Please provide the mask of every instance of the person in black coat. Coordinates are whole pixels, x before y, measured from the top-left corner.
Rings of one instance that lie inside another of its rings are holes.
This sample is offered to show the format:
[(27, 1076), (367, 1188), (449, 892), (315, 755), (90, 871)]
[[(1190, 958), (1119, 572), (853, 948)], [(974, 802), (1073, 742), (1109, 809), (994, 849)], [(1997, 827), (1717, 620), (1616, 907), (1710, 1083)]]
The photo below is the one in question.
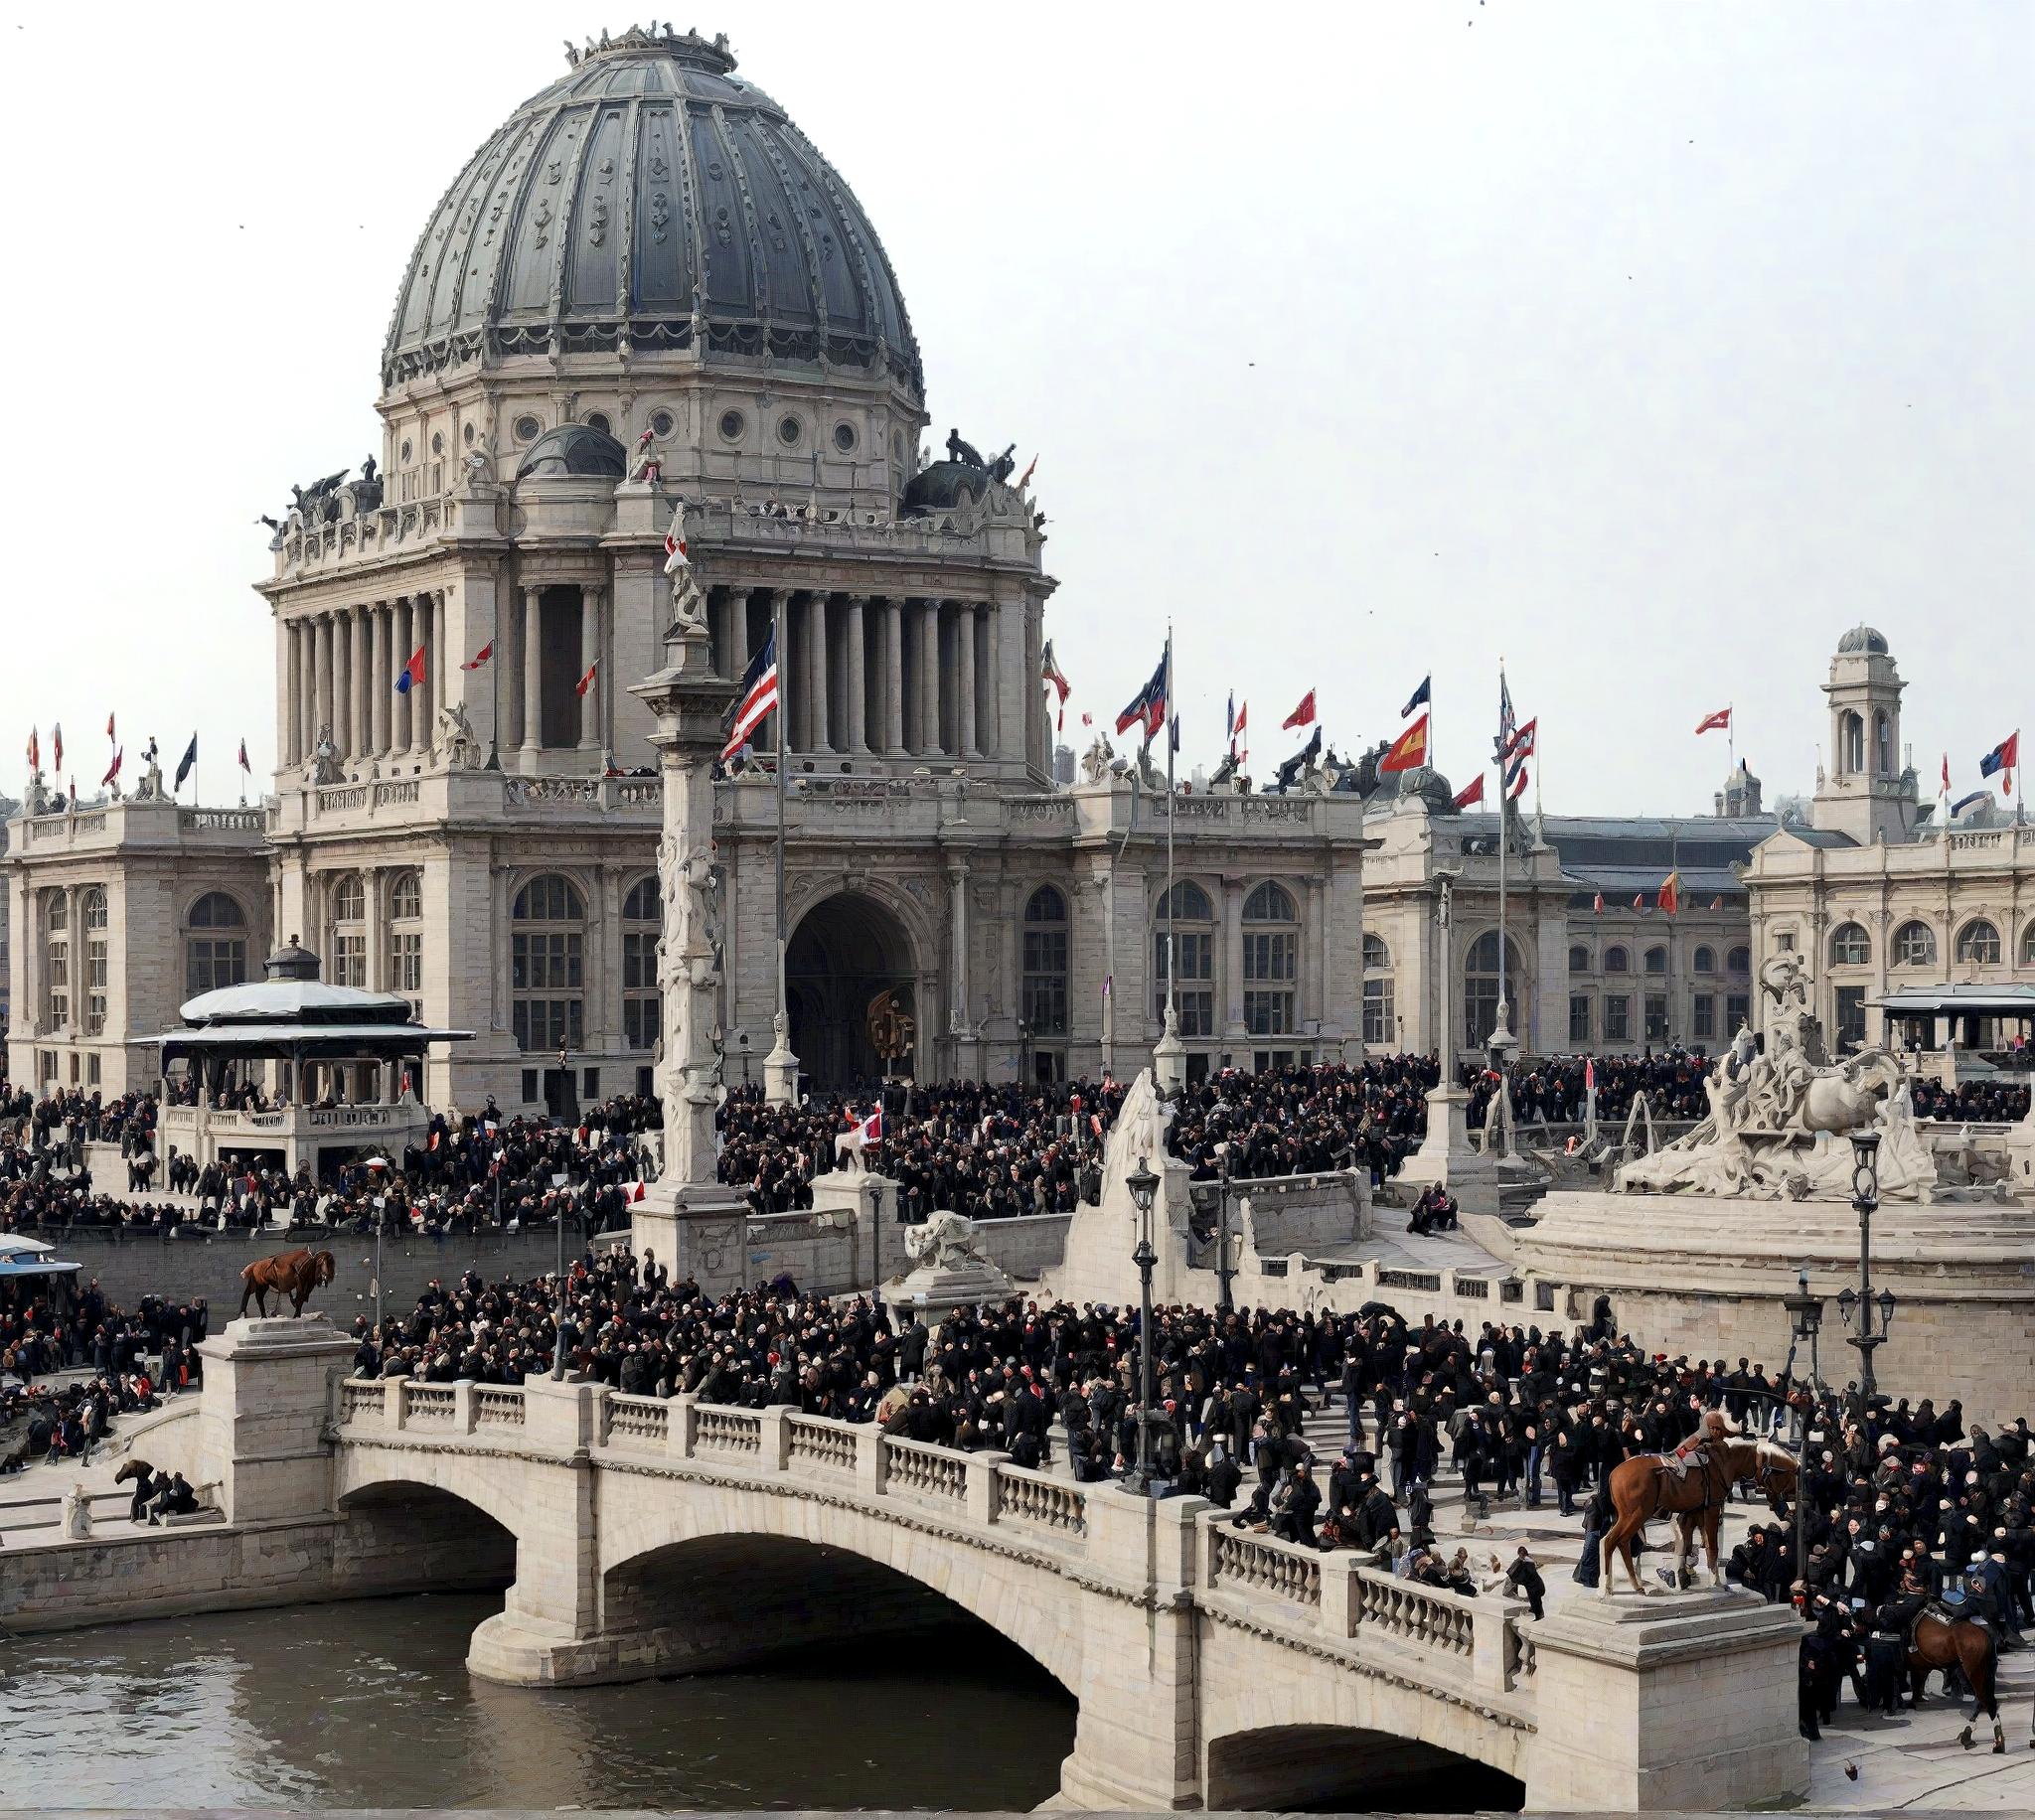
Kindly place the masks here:
[(1315, 1484), (1309, 1464), (1304, 1460), (1293, 1466), (1291, 1478), (1274, 1494), (1271, 1532), (1281, 1540), (1313, 1547), (1316, 1542), (1315, 1525), (1321, 1502), (1320, 1487)]
[(1514, 1560), (1506, 1572), (1504, 1584), (1506, 1592), (1514, 1596), (1523, 1597), (1528, 1601), (1531, 1617), (1539, 1621), (1544, 1615), (1545, 1583), (1523, 1543), (1517, 1549)]

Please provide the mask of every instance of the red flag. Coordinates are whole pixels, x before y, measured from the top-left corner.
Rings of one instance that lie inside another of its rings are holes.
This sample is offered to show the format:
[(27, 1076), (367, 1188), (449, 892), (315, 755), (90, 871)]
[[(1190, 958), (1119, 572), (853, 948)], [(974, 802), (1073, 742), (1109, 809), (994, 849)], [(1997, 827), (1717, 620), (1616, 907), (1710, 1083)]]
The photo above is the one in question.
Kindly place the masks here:
[(109, 712), (106, 728), (107, 735), (109, 742), (115, 740), (115, 717), (113, 713)]
[(1720, 895), (1713, 898), (1709, 907), (1712, 912), (1717, 912), (1722, 910), (1723, 906), (1723, 901)]
[(53, 771), (60, 772), (64, 769), (64, 746), (60, 722), (53, 724)]
[(460, 666), (463, 671), (474, 671), (486, 664), (491, 659), (494, 642), (490, 639), (473, 658)]
[(1457, 794), (1451, 806), (1459, 811), (1480, 803), (1484, 800), (1485, 790), (1485, 776), (1481, 769), (1474, 781)]
[(575, 684), (575, 693), (583, 697), (594, 683), (598, 663), (597, 658)]
[(1678, 912), (1680, 883), (1678, 870), (1671, 870), (1658, 889), (1657, 896), (1658, 907), (1666, 914), (1672, 916)]
[(1596, 1086), (1594, 1062), (1594, 1058), (1586, 1058), (1585, 1075), (1585, 1081), (1586, 1091), (1594, 1093)]
[(1316, 689), (1311, 688), (1282, 723), (1282, 729), (1293, 729), (1314, 723), (1317, 717)]
[(238, 744), (237, 762), (238, 768), (251, 774), (251, 769), (243, 736)]
[(1430, 714), (1424, 712), (1402, 732), (1379, 763), (1380, 773), (1403, 772), (1418, 768), (1426, 763)]
[(1038, 457), (1035, 453), (1032, 459), (1018, 479), (1016, 485), (1018, 492), (1022, 493), (1028, 484), (1035, 470)]
[(644, 1202), (647, 1192), (645, 1183), (640, 1180), (635, 1185), (635, 1189), (631, 1198), (632, 1204)]
[(1594, 905), (1594, 914), (1603, 915), (1605, 908), (1605, 899), (1601, 890), (1595, 894)]
[(27, 747), (27, 757), (30, 770), (34, 771), (40, 769), (40, 752), (39, 729), (32, 728)]
[(429, 1151), (436, 1151), (439, 1146), (440, 1134), (434, 1130), (430, 1135), (428, 1146)]
[(1695, 734), (1700, 735), (1712, 730), (1729, 730), (1731, 725), (1732, 709), (1728, 706), (1723, 709), (1714, 711), (1703, 718), (1695, 728)]
[(101, 779), (101, 787), (110, 786), (117, 778), (121, 767), (122, 751), (116, 747), (107, 771)]
[(1644, 893), (1636, 893), (1632, 907), (1644, 915), (1646, 909), (1644, 899)]

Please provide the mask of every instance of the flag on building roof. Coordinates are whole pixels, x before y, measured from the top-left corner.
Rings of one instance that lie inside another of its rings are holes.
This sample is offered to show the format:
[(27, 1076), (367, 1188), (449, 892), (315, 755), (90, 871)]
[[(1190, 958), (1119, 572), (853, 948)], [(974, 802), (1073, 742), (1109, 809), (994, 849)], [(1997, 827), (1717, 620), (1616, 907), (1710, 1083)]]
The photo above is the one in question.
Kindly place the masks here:
[(1379, 763), (1380, 773), (1393, 773), (1409, 771), (1426, 764), (1431, 713), (1424, 712), (1403, 730)]
[(477, 670), (489, 662), (493, 651), (493, 641), (489, 640), (472, 659), (462, 664), (461, 669), (468, 672)]
[(2018, 765), (2018, 729), (1980, 760), (1979, 775), (1984, 778), (2003, 773), (2003, 791), (2011, 796), (2013, 773)]
[[(1237, 762), (1246, 762), (1248, 758), (1247, 724), (1248, 704), (1247, 699), (1241, 708), (1237, 708), (1228, 716), (1227, 741), (1230, 757)], [(1233, 691), (1229, 699), (1234, 707)]]
[(774, 624), (763, 645), (752, 658), (743, 679), (728, 737), (721, 754), (723, 762), (736, 754), (779, 702), (779, 676)]
[(1593, 914), (1602, 915), (1605, 909), (1605, 900), (1603, 892), (1600, 890), (1595, 893)]
[(1505, 791), (1508, 800), (1517, 800), (1523, 793), (1529, 780), (1524, 755), (1514, 758), (1506, 774)]
[(1070, 693), (1070, 683), (1058, 666), (1051, 641), (1047, 640), (1043, 648), (1041, 664), (1041, 681), (1055, 688), (1058, 698), (1058, 711), (1056, 721), (1056, 731), (1064, 729), (1064, 705)]
[(1148, 682), (1119, 714), (1115, 730), (1122, 735), (1135, 725), (1143, 725), (1147, 741), (1156, 736), (1168, 717), (1169, 675), (1169, 654), (1163, 655), (1159, 665)]
[(115, 714), (109, 711), (106, 727), (109, 743), (116, 739), (115, 731)]
[(1728, 706), (1723, 709), (1714, 711), (1704, 717), (1695, 727), (1695, 733), (1699, 736), (1711, 730), (1731, 730), (1732, 709)]
[(1967, 810), (1982, 803), (1991, 803), (1991, 793), (1986, 790), (1979, 790), (1968, 794), (1950, 806), (1949, 819), (1954, 821), (1959, 818)]
[(239, 741), (237, 757), (238, 768), (245, 772), (252, 774), (245, 743), (243, 736)]
[(1409, 718), (1420, 706), (1431, 705), (1431, 673), (1422, 680), (1401, 711), (1401, 719)]
[(425, 679), (425, 647), (420, 644), (399, 672), (394, 683), (394, 692), (407, 695), (412, 687), (421, 686)]
[(110, 786), (117, 780), (121, 767), (123, 752), (117, 745), (114, 750), (107, 770), (100, 780), (102, 787)]
[(1016, 484), (1016, 490), (1021, 494), (1028, 485), (1035, 471), (1038, 457), (1035, 453), (1031, 460)]
[(1482, 803), (1485, 795), (1485, 774), (1480, 770), (1473, 781), (1454, 797), (1452, 807), (1459, 811)]
[(34, 771), (40, 769), (40, 751), (39, 730), (33, 727), (25, 750), (30, 770)]
[(574, 693), (582, 698), (594, 684), (599, 660), (595, 659), (574, 685)]
[(1647, 912), (1643, 893), (1636, 893), (1633, 901), (1632, 908), (1644, 915)]
[(1508, 764), (1532, 755), (1536, 751), (1537, 731), (1537, 716), (1514, 728), (1501, 754), (1501, 761)]
[(1671, 871), (1662, 882), (1657, 893), (1657, 903), (1663, 913), (1671, 916), (1677, 913), (1680, 907), (1680, 881), (1677, 869)]
[(1282, 730), (1294, 729), (1313, 724), (1317, 717), (1317, 696), (1315, 688), (1310, 688), (1295, 708), (1282, 722)]
[(63, 771), (64, 749), (61, 722), (53, 722), (53, 757), (52, 770), (59, 772)]
[(198, 738), (195, 732), (177, 766), (174, 776), (173, 789), (180, 789), (195, 766), (198, 750)]
[(1512, 744), (1516, 735), (1516, 718), (1506, 680), (1501, 667), (1500, 672), (1500, 707), (1497, 733), (1494, 744), (1498, 762), (1502, 764), (1511, 756)]

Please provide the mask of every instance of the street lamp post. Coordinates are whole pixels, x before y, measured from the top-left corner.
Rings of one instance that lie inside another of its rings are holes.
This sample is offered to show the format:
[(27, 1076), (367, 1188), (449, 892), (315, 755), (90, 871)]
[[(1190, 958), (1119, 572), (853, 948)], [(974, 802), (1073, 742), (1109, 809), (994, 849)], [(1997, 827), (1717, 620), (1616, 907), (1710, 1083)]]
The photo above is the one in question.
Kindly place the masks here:
[(1790, 1318), (1792, 1341), (1784, 1378), (1798, 1462), (1798, 1477), (1793, 1503), (1796, 1575), (1803, 1574), (1805, 1558), (1805, 1480), (1808, 1468), (1809, 1411), (1797, 1403), (1793, 1380), (1798, 1346), (1806, 1341), (1811, 1356), (1809, 1384), (1811, 1398), (1817, 1389), (1816, 1342), (1823, 1315), (1823, 1299), (1809, 1293), (1806, 1269), (1799, 1273), (1797, 1294), (1782, 1298)]
[(745, 1028), (738, 1032), (737, 1041), (742, 1070), (742, 1085), (746, 1089), (749, 1084), (749, 1036)]
[(1152, 1283), (1156, 1257), (1150, 1234), (1151, 1216), (1161, 1178), (1150, 1169), (1147, 1157), (1141, 1156), (1137, 1167), (1126, 1180), (1138, 1215), (1140, 1233), (1132, 1257), (1141, 1279), (1141, 1317), (1139, 1340), (1140, 1407), (1137, 1428), (1137, 1457), (1126, 1486), (1140, 1496), (1152, 1496), (1153, 1470), (1151, 1420), (1154, 1389), (1152, 1348), (1153, 1308)]
[(1886, 1288), (1874, 1296), (1870, 1276), (1870, 1218), (1879, 1205), (1877, 1156), (1881, 1140), (1877, 1131), (1862, 1131), (1851, 1134), (1854, 1160), (1852, 1205), (1859, 1215), (1860, 1237), (1859, 1287), (1855, 1291), (1847, 1286), (1837, 1298), (1840, 1315), (1848, 1328), (1856, 1315), (1856, 1331), (1848, 1335), (1848, 1343), (1857, 1348), (1861, 1359), (1860, 1380), (1861, 1394), (1868, 1399), (1876, 1393), (1874, 1352), (1886, 1339), (1896, 1307), (1896, 1296)]
[(1216, 1267), (1218, 1278), (1218, 1311), (1226, 1315), (1233, 1310), (1232, 1280), (1229, 1240), (1229, 1203), (1232, 1175), (1232, 1143), (1227, 1140), (1219, 1146), (1220, 1158)]

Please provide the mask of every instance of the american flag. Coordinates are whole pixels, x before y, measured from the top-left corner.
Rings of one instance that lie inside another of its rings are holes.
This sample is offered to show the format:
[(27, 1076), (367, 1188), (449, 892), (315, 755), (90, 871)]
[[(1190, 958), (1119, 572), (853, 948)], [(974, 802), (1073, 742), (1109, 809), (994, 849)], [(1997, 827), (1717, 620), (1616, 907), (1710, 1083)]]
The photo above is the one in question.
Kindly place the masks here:
[(722, 755), (723, 762), (738, 753), (756, 728), (779, 703), (779, 677), (774, 625), (763, 645), (752, 659), (743, 680), (742, 688)]

